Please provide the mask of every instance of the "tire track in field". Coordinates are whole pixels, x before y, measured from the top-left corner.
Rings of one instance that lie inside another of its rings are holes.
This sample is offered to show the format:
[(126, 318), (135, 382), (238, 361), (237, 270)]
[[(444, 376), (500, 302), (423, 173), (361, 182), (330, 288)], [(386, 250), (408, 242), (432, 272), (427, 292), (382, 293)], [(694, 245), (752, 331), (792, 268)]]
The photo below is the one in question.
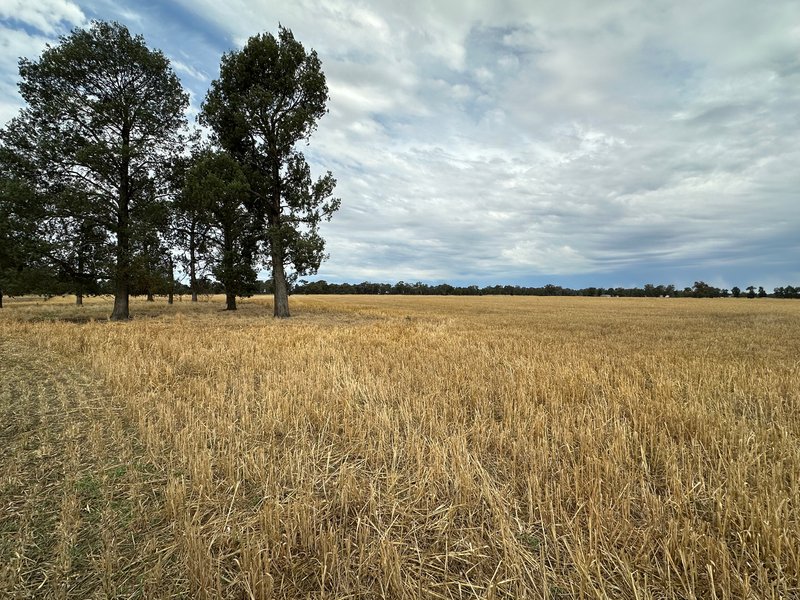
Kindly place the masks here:
[(124, 414), (103, 387), (80, 370), (79, 365), (38, 348), (21, 334), (0, 335), (0, 598), (53, 598), (136, 597), (157, 598), (185, 594), (186, 581), (177, 567), (173, 529), (164, 509), (164, 475), (147, 458)]

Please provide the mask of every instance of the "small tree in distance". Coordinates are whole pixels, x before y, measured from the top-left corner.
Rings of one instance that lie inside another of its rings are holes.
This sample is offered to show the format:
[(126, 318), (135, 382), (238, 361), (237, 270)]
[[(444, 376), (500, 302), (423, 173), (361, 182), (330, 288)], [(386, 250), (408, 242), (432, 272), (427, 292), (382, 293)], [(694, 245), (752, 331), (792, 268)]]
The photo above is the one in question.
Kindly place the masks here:
[(172, 229), (179, 261), (189, 275), (189, 287), (192, 302), (198, 302), (200, 283), (204, 276), (208, 261), (208, 249), (209, 233), (211, 226), (209, 217), (210, 211), (210, 202), (208, 194), (192, 194), (188, 188), (188, 176), (202, 156), (202, 151), (193, 151), (191, 157), (182, 157), (173, 167), (173, 184), (177, 193), (173, 203), (172, 220)]
[(20, 160), (4, 145), (0, 145), (0, 308), (2, 308), (4, 295), (10, 293), (24, 293), (31, 290), (31, 279), (36, 279), (39, 264), (46, 251), (41, 240), (40, 226), (42, 215), (40, 211), (41, 204), (34, 189), (29, 183), (29, 178), (24, 168), (20, 170)]
[(187, 175), (185, 195), (191, 205), (201, 207), (199, 215), (202, 224), (207, 231), (208, 257), (214, 277), (224, 286), (226, 297), (226, 310), (236, 310), (236, 296), (250, 293), (256, 289), (257, 281), (254, 265), (256, 250), (256, 241), (250, 228), (251, 220), (242, 200), (248, 196), (249, 188), (248, 183), (238, 163), (229, 155), (223, 152), (207, 152), (202, 153)]
[(314, 51), (307, 52), (287, 28), (280, 27), (277, 38), (269, 33), (251, 37), (241, 51), (228, 53), (222, 57), (219, 79), (213, 81), (202, 107), (200, 121), (212, 129), (215, 141), (239, 163), (249, 183), (248, 210), (263, 245), (274, 283), (274, 317), (289, 317), (287, 267), (291, 267), (296, 277), (315, 273), (324, 257), (324, 241), (318, 231), (321, 220), (328, 220), (339, 207), (339, 200), (332, 197), (336, 181), (329, 172), (315, 181), (302, 153), (295, 148), (298, 143), (309, 138), (316, 128), (317, 122), (326, 112), (328, 90), (319, 59)]

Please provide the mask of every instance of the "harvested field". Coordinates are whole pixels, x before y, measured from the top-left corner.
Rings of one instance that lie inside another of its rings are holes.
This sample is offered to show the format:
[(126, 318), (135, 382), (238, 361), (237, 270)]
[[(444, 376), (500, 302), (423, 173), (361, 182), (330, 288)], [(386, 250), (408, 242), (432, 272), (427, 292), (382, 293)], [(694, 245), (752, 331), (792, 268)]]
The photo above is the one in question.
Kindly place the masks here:
[(195, 303), (133, 302), (131, 323), (107, 323), (111, 303), (98, 298), (77, 309), (66, 299), (8, 301), (0, 317), (0, 596), (62, 598), (633, 598), (800, 598), (800, 301), (478, 297), (293, 297), (293, 319), (273, 321), (269, 299), (245, 299), (236, 313), (222, 312), (221, 298)]

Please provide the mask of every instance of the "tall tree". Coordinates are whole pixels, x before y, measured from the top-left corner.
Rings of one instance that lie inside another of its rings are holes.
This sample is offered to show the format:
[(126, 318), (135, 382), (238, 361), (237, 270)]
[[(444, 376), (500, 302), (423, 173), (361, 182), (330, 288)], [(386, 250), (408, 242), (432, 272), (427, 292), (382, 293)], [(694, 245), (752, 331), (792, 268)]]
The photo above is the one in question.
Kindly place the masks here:
[(251, 216), (247, 211), (243, 201), (249, 194), (248, 182), (239, 164), (228, 153), (207, 151), (202, 153), (187, 174), (185, 192), (185, 200), (188, 205), (196, 207), (200, 226), (207, 231), (208, 260), (211, 264), (213, 276), (224, 286), (226, 297), (226, 310), (236, 310), (236, 296), (251, 293), (257, 286), (256, 272), (253, 266), (256, 258), (256, 239), (253, 234)]
[(251, 37), (241, 51), (228, 53), (222, 57), (219, 79), (213, 81), (202, 107), (200, 121), (212, 129), (217, 143), (239, 162), (249, 182), (250, 193), (248, 210), (259, 230), (274, 282), (274, 316), (289, 317), (287, 267), (291, 268), (296, 276), (316, 273), (324, 257), (324, 241), (318, 232), (320, 221), (329, 220), (339, 206), (339, 200), (332, 197), (336, 181), (330, 172), (313, 182), (308, 164), (296, 145), (310, 137), (317, 127), (317, 121), (325, 114), (328, 90), (319, 58), (314, 50), (307, 52), (288, 29), (281, 27), (277, 37), (269, 33)]
[(79, 211), (68, 201), (58, 207), (61, 214), (89, 220), (113, 239), (113, 260), (111, 268), (115, 296), (112, 320), (127, 319), (135, 243), (140, 235), (148, 235), (148, 217), (162, 197), (165, 179), (165, 158), (180, 148), (188, 98), (162, 52), (148, 49), (142, 36), (132, 36), (126, 27), (118, 23), (93, 22), (88, 29), (75, 29), (56, 46), (47, 48), (37, 62), (22, 58), (19, 68), (21, 80), (19, 87), (26, 106), (12, 123), (16, 135), (8, 137), (23, 141), (38, 169), (37, 182), (45, 189), (72, 186), (81, 190), (86, 199)]

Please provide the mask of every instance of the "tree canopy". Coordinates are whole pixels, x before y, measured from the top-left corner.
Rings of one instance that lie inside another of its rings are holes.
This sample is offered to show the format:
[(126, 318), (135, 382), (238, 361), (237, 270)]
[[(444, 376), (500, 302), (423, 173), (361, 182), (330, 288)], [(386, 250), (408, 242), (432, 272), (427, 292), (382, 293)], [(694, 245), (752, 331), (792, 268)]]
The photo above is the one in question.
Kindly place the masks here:
[(256, 289), (257, 275), (254, 266), (256, 259), (256, 240), (252, 230), (252, 223), (243, 201), (249, 194), (249, 185), (239, 164), (228, 153), (206, 150), (200, 154), (186, 176), (186, 184), (183, 196), (185, 205), (193, 207), (198, 224), (205, 232), (206, 257), (214, 276), (224, 287), (226, 295), (226, 309), (236, 310), (236, 295), (248, 295)]

